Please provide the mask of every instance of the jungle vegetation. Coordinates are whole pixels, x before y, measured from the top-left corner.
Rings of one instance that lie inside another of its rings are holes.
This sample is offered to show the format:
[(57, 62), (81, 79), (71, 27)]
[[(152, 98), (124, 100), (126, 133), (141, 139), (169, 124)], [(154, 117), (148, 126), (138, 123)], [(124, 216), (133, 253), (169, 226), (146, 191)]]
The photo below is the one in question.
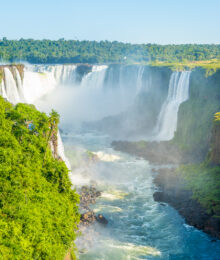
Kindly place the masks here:
[(0, 97), (0, 259), (11, 259), (16, 260), (23, 259), (63, 259), (66, 254), (71, 251), (73, 257), (75, 253), (74, 241), (76, 237), (77, 227), (79, 220), (79, 214), (78, 209), (79, 197), (75, 190), (71, 189), (71, 183), (68, 176), (68, 169), (63, 161), (59, 158), (54, 157), (50, 148), (51, 139), (56, 140), (55, 134), (59, 120), (59, 115), (54, 111), (48, 116), (44, 113), (39, 112), (33, 105), (21, 104), (14, 106)]
[(0, 57), (1, 61), (6, 62), (6, 61), (11, 62), (26, 61), (32, 63), (147, 63), (152, 62), (181, 63), (216, 59), (220, 60), (220, 45), (208, 44), (193, 44), (171, 45), (145, 44), (133, 44), (114, 41), (113, 42), (107, 41), (84, 41), (60, 39), (55, 41), (45, 39), (43, 40), (26, 39), (14, 40), (8, 40), (5, 36), (0, 41)]

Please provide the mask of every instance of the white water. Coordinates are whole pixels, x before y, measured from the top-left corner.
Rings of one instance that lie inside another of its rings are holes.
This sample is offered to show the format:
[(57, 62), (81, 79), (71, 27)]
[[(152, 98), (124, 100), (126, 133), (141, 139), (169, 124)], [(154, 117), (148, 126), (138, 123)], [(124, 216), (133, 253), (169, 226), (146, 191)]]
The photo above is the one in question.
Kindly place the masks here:
[(57, 83), (55, 78), (54, 77), (53, 73), (45, 71), (46, 72), (35, 72), (28, 68), (25, 68), (24, 75), (23, 85), (24, 93), (25, 98), (28, 103), (35, 103), (36, 100), (49, 93), (54, 89), (56, 88)]
[(103, 87), (104, 85), (105, 76), (108, 66), (104, 65), (98, 66), (94, 65), (92, 68), (92, 71), (88, 73), (88, 74), (83, 77), (80, 85), (81, 87), (89, 89), (91, 88), (95, 88), (99, 89)]
[[(148, 162), (125, 154), (113, 151), (110, 146), (112, 140), (107, 136), (102, 136), (85, 130), (78, 132), (71, 128), (71, 132), (65, 136), (65, 147), (74, 170), (71, 176), (73, 184), (89, 184), (90, 180), (95, 180), (97, 184), (97, 189), (103, 191), (102, 195), (94, 207), (94, 212), (103, 214), (108, 219), (109, 223), (105, 229), (98, 229), (99, 233), (92, 233), (91, 243), (84, 243), (84, 238), (89, 238), (90, 234), (87, 228), (81, 243), (77, 241), (78, 246), (87, 250), (80, 254), (80, 260), (133, 260), (142, 259), (181, 260), (186, 259), (219, 260), (220, 248), (219, 242), (210, 244), (210, 238), (205, 234), (191, 227), (185, 225), (184, 220), (178, 215), (176, 211), (167, 205), (161, 205), (153, 200), (153, 193), (157, 190), (153, 183), (154, 174)], [(26, 67), (24, 77), (23, 88), (18, 87), (10, 71), (6, 71), (6, 84), (2, 82), (2, 95), (11, 94), (6, 96), (10, 101), (20, 99), (19, 91), (23, 91), (27, 102), (39, 105), (39, 99), (48, 104), (48, 108), (56, 107), (62, 118), (67, 115), (67, 121), (72, 121), (73, 108), (77, 109), (76, 113), (82, 116), (81, 109), (89, 110), (90, 114), (102, 109), (101, 114), (105, 115), (113, 110), (108, 111), (108, 102), (117, 110), (122, 98), (116, 94), (124, 93), (123, 100), (127, 106), (134, 100), (136, 93), (142, 93), (144, 84), (143, 79), (143, 73), (141, 69), (132, 76), (125, 70), (121, 69), (118, 82), (122, 91), (114, 90), (114, 75), (110, 75), (106, 83), (107, 69), (98, 67), (84, 77), (81, 83), (76, 83), (74, 78), (75, 68), (70, 69), (65, 71), (62, 66)], [(187, 82), (189, 78), (190, 72), (184, 73), (173, 73), (170, 82), (169, 93), (158, 120), (160, 132), (170, 126), (163, 121), (169, 121), (171, 125), (177, 121), (171, 122), (169, 114), (173, 113), (173, 117), (177, 116), (179, 105), (188, 98), (188, 89)], [(85, 152), (89, 150), (95, 153), (100, 158), (97, 163), (89, 165), (87, 161), (83, 164), (78, 156), (77, 149)], [(58, 133), (58, 146), (59, 154), (63, 159), (64, 153), (63, 143)], [(77, 88), (67, 88), (58, 82), (67, 82), (65, 79)], [(111, 87), (112, 99), (105, 92), (106, 85)], [(57, 93), (57, 99), (51, 98)], [(64, 128), (64, 132), (69, 130)], [(80, 166), (75, 165), (80, 162)], [(75, 107), (70, 104), (74, 103)]]
[[(71, 132), (64, 136), (64, 142), (67, 154), (73, 167), (75, 167), (71, 177), (73, 183), (77, 188), (82, 185), (89, 185), (91, 181), (96, 182), (97, 190), (103, 191), (101, 197), (97, 199), (97, 203), (91, 206), (95, 213), (104, 215), (109, 222), (105, 228), (95, 225), (84, 230), (81, 237), (77, 240), (77, 246), (80, 252), (79, 260), (139, 260), (143, 259), (156, 260), (192, 260), (196, 259), (205, 260), (218, 260), (220, 252), (220, 242), (210, 243), (211, 238), (204, 233), (192, 227), (185, 225), (184, 219), (172, 208), (166, 204), (162, 204), (154, 201), (153, 194), (157, 189), (153, 183), (153, 179), (156, 173), (152, 171), (153, 166), (145, 160), (140, 159), (115, 151), (111, 149), (111, 137), (85, 131), (78, 132), (71, 128)], [(75, 162), (80, 160), (78, 153), (83, 158), (83, 149), (85, 154), (88, 149), (97, 154), (105, 154), (112, 158), (118, 158), (118, 160), (99, 160), (95, 162), (80, 162), (77, 167)]]
[(136, 85), (136, 95), (140, 94), (142, 90), (143, 86), (143, 75), (145, 67), (144, 66), (140, 66), (138, 72), (137, 80)]
[(51, 74), (54, 79), (55, 80), (57, 85), (60, 84), (70, 84), (75, 82), (76, 78), (76, 70), (77, 66), (75, 65), (35, 65), (33, 69), (34, 72), (38, 72), (42, 73)]
[(5, 88), (5, 85), (3, 79), (0, 85), (0, 94), (3, 98), (8, 99), (7, 96)]
[[(29, 66), (25, 67), (24, 72), (24, 76), (23, 83), (19, 72), (15, 66), (11, 66), (10, 69), (6, 67), (4, 69), (4, 79), (1, 83), (0, 88), (0, 94), (9, 101), (14, 104), (21, 102), (25, 102), (33, 104), (39, 99), (48, 94), (57, 87), (60, 81), (67, 82), (67, 80), (70, 80), (70, 76), (73, 71), (75, 71), (76, 66), (72, 65), (67, 67), (56, 65), (58, 66)], [(66, 164), (70, 170), (70, 165), (67, 158), (65, 156), (64, 149), (61, 137), (58, 131), (58, 154), (63, 160)]]
[(162, 107), (157, 121), (156, 129), (155, 130), (156, 134), (154, 138), (154, 139), (159, 141), (166, 140), (171, 140), (174, 136), (174, 134), (177, 128), (177, 124), (178, 114), (180, 104), (181, 104), (189, 98), (189, 85), (190, 71), (183, 71), (181, 72), (173, 72), (170, 79), (168, 94), (167, 98)]
[[(2, 81), (1, 88), (1, 95), (13, 103), (24, 102), (35, 104), (39, 109), (49, 112), (53, 107), (60, 112), (62, 122), (69, 124), (85, 121), (99, 120), (105, 117), (118, 114), (125, 111), (131, 107), (137, 96), (147, 91), (152, 88), (151, 75), (146, 71), (144, 66), (129, 66), (109, 67), (105, 65), (93, 65), (89, 73), (79, 76), (76, 65), (25, 65), (23, 83), (16, 67), (4, 68), (5, 80)], [(170, 80), (168, 96), (161, 109), (155, 130), (154, 140), (171, 140), (176, 130), (178, 110), (181, 103), (188, 99), (189, 77), (191, 72), (173, 72)], [(15, 71), (13, 75), (11, 70)]]
[[(65, 81), (63, 73), (68, 76), (67, 69), (63, 70), (62, 66), (56, 66), (42, 66), (37, 70), (45, 73), (50, 73), (54, 76), (55, 74), (60, 75), (56, 82), (68, 82), (68, 84), (58, 83), (57, 86), (50, 91), (44, 100), (38, 98), (38, 102), (40, 100), (39, 106), (47, 110), (53, 105), (62, 115), (61, 119), (67, 123), (70, 123), (69, 114), (71, 114), (72, 118), (71, 122), (100, 120), (104, 117), (115, 115), (127, 110), (133, 104), (137, 94), (141, 93), (143, 86), (144, 86), (143, 81), (144, 67), (129, 68), (129, 67), (120, 68), (120, 73), (114, 71), (106, 65), (93, 65), (90, 72), (79, 76), (76, 67), (72, 67), (71, 77), (67, 76)], [(66, 80), (71, 78), (71, 80)]]
[[(9, 69), (10, 68), (5, 67), (4, 70), (5, 79), (4, 86), (6, 97), (14, 104), (18, 103), (20, 100), (20, 98), (18, 88), (15, 80), (12, 73)], [(19, 76), (20, 78), (20, 75)]]
[(64, 147), (61, 137), (60, 133), (58, 130), (57, 139), (57, 148), (58, 154), (62, 159), (65, 163), (69, 170), (71, 170), (71, 167), (69, 161), (65, 155)]

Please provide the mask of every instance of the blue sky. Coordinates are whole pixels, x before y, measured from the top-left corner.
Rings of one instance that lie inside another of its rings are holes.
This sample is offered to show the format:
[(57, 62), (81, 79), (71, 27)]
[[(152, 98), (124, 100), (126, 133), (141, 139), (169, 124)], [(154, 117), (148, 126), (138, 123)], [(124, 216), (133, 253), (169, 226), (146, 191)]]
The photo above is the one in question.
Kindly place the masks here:
[(9, 39), (29, 38), (40, 39), (56, 39), (63, 38), (68, 39), (91, 40), (116, 40), (125, 42), (140, 43), (158, 43), (162, 44), (171, 43), (220, 43), (220, 0), (115, 0), (12, 0), (10, 1), (1, 1), (1, 6), (0, 25), (1, 23), (0, 37), (6, 36)]

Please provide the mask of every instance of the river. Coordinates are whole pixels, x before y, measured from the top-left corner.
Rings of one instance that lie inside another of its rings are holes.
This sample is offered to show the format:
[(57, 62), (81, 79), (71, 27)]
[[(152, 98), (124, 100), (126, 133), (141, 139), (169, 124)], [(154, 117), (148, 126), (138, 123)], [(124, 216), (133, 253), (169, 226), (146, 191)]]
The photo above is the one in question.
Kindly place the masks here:
[[(34, 65), (25, 67), (23, 82), (16, 66), (4, 67), (5, 81), (1, 83), (2, 95), (13, 103), (22, 102), (34, 103), (41, 110), (47, 112), (54, 108), (60, 113), (62, 134), (66, 154), (72, 166), (72, 171), (70, 175), (74, 188), (78, 189), (83, 185), (89, 185), (91, 181), (95, 182), (102, 195), (93, 207), (94, 212), (103, 214), (108, 219), (108, 225), (104, 228), (96, 224), (85, 230), (76, 242), (80, 255), (80, 260), (123, 260), (146, 259), (179, 260), (220, 260), (220, 241), (216, 241), (204, 233), (185, 224), (184, 219), (169, 205), (158, 203), (153, 200), (153, 194), (157, 189), (153, 183), (153, 179), (156, 173), (151, 169), (156, 168), (145, 160), (114, 151), (111, 147), (112, 139), (107, 135), (87, 131), (85, 126), (82, 131), (72, 126), (80, 122), (97, 120), (127, 111), (135, 111), (135, 118), (142, 114), (150, 114), (146, 125), (150, 123), (153, 115), (159, 118), (158, 123), (159, 129), (156, 140), (162, 136), (164, 140), (169, 140), (173, 135), (176, 128), (179, 105), (188, 99), (190, 72), (173, 72), (165, 70), (139, 66), (112, 66), (64, 65)], [(125, 130), (131, 126), (135, 127), (140, 121), (131, 120), (125, 121), (123, 127), (119, 127), (120, 123), (120, 116), (111, 127), (112, 130), (121, 131), (122, 138), (126, 139)], [(97, 153), (100, 160), (92, 163), (85, 160), (85, 155), (87, 150)], [(139, 97), (144, 97), (144, 110), (139, 111), (135, 105), (132, 110), (131, 105), (139, 102)], [(160, 104), (162, 113), (152, 113)], [(60, 146), (63, 154), (62, 141)]]
[[(108, 219), (109, 223), (105, 228), (95, 225), (85, 230), (82, 236), (76, 241), (80, 251), (80, 260), (114, 260), (152, 259), (175, 260), (197, 259), (204, 260), (219, 260), (220, 250), (220, 241), (215, 242), (211, 242), (212, 238), (191, 226), (186, 225), (183, 218), (169, 205), (158, 203), (153, 200), (153, 194), (157, 189), (153, 183), (153, 179), (156, 173), (152, 169), (156, 167), (151, 165), (145, 160), (114, 151), (111, 147), (111, 138), (96, 132), (74, 131), (61, 136), (63, 137), (66, 153), (71, 163), (75, 168), (71, 175), (71, 180), (76, 187), (83, 185), (89, 184), (91, 180), (96, 182), (98, 190), (102, 191), (102, 195), (92, 209), (97, 213), (101, 213)], [(87, 165), (83, 163), (76, 165), (76, 158), (81, 158), (80, 156), (87, 150), (99, 153), (100, 161)]]

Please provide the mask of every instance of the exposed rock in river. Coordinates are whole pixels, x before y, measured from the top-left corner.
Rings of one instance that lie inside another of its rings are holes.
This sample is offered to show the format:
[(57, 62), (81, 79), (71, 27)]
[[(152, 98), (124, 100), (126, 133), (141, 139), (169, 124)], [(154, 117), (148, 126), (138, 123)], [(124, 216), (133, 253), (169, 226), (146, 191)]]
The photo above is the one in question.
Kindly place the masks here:
[(88, 209), (90, 204), (95, 204), (96, 202), (96, 198), (101, 196), (101, 192), (96, 190), (96, 188), (92, 186), (88, 187), (90, 186), (83, 186), (80, 191), (80, 195), (81, 197), (80, 202), (80, 206), (83, 208)]
[(95, 213), (88, 207), (92, 204), (94, 204), (96, 203), (96, 199), (101, 196), (101, 192), (96, 190), (97, 189), (93, 186), (83, 186), (80, 191), (80, 195), (81, 197), (80, 201), (80, 205), (82, 209), (86, 210), (86, 212), (82, 214), (81, 215), (81, 222), (79, 222), (83, 225), (89, 225), (95, 222), (96, 221), (101, 224), (103, 225), (107, 225), (108, 223), (107, 219), (101, 214), (98, 214), (96, 217)]

